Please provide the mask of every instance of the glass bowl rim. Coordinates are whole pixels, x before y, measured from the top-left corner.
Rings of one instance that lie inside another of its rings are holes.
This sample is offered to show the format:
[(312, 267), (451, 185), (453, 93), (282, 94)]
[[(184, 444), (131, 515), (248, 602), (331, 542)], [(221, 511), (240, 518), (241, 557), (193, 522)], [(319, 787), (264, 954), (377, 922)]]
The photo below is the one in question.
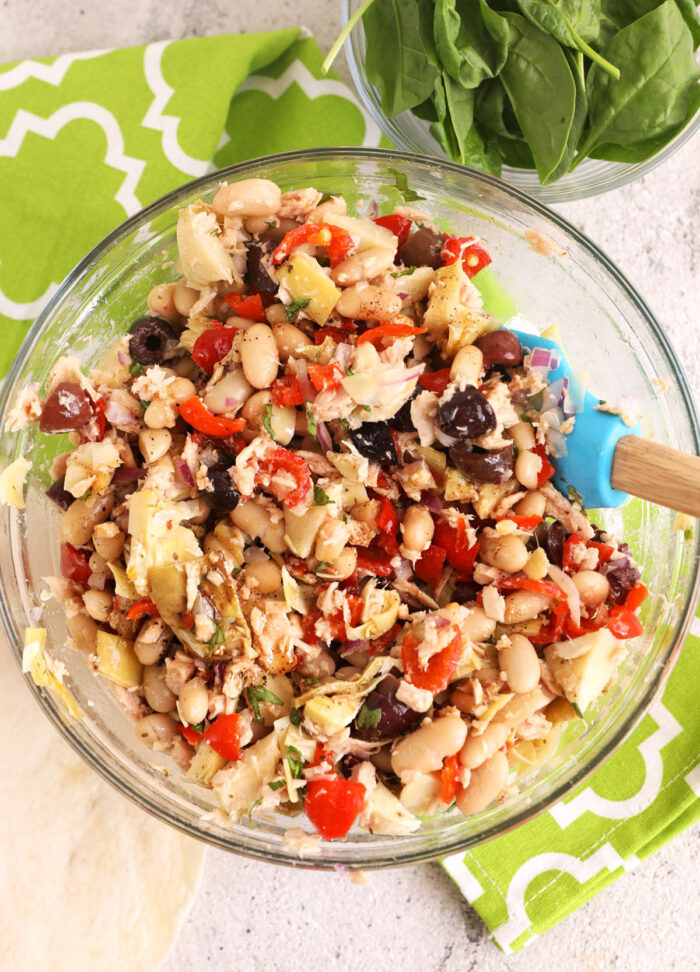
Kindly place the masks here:
[[(682, 148), (700, 129), (700, 110), (664, 147), (648, 159), (634, 163), (627, 163), (587, 158), (581, 164), (580, 172), (586, 171), (587, 162), (599, 162), (609, 174), (609, 180), (595, 182), (590, 186), (572, 183), (564, 187), (558, 182), (542, 187), (542, 198), (549, 205), (593, 197), (620, 188), (648, 174)], [(345, 39), (343, 47), (352, 80), (364, 110), (368, 112), (385, 136), (394, 141), (400, 139), (400, 150), (412, 151), (410, 141), (404, 134), (401, 124), (396, 122), (399, 116), (389, 117), (381, 110), (370, 96), (368, 90), (371, 84), (356, 53), (354, 45), (360, 23), (358, 21)], [(342, 0), (341, 13), (342, 28), (346, 26), (352, 14), (352, 0)], [(504, 165), (504, 169), (510, 172), (519, 172), (536, 174), (535, 170)], [(434, 156), (442, 162), (444, 157)], [(468, 166), (461, 167), (477, 171)]]
[[(62, 281), (28, 331), (4, 381), (0, 396), (0, 415), (4, 415), (16, 391), (15, 384), (46, 322), (101, 257), (128, 235), (193, 192), (243, 172), (300, 161), (317, 162), (336, 160), (389, 162), (395, 167), (407, 164), (442, 169), (505, 194), (553, 223), (602, 266), (648, 324), (678, 383), (697, 453), (700, 449), (700, 424), (685, 373), (669, 340), (647, 303), (606, 254), (565, 218), (528, 193), (489, 174), (450, 161), (406, 151), (377, 148), (325, 147), (277, 153), (239, 162), (184, 183), (166, 193), (118, 225), (88, 252)], [(177, 809), (171, 812), (158, 804), (144, 787), (133, 787), (130, 781), (107, 765), (72, 731), (72, 725), (65, 722), (52, 699), (27, 678), (23, 678), (42, 711), (78, 755), (107, 782), (146, 811), (184, 833), (206, 843), (254, 859), (311, 869), (328, 869), (339, 863), (352, 868), (382, 868), (428, 861), (453, 854), (503, 834), (543, 812), (581, 784), (620, 746), (663, 688), (687, 636), (700, 590), (700, 563), (696, 555), (693, 565), (693, 574), (677, 625), (677, 636), (646, 685), (644, 693), (610, 739), (572, 777), (506, 820), (466, 840), (456, 835), (439, 846), (440, 834), (426, 834), (424, 846), (411, 848), (396, 838), (380, 860), (362, 858), (362, 845), (353, 845), (358, 852), (353, 860), (331, 853), (321, 858), (295, 858), (271, 846), (261, 850), (254, 841), (247, 846), (241, 839), (229, 840), (199, 828), (195, 820), (186, 819)], [(14, 622), (0, 589), (0, 617), (11, 652), (21, 670), (21, 656), (15, 644)], [(0, 441), (6, 433), (0, 428)]]

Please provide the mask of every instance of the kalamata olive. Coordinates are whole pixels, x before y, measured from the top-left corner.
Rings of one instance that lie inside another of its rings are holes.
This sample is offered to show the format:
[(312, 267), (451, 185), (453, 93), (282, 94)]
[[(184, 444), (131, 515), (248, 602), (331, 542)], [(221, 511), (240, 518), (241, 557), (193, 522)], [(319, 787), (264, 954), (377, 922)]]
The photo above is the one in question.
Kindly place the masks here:
[(499, 450), (489, 451), (478, 449), (470, 449), (467, 443), (459, 441), (450, 448), (450, 457), (453, 463), (472, 481), (476, 483), (504, 483), (511, 477), (514, 465), (514, 457), (513, 448), (509, 445)]
[(130, 328), (131, 336), (129, 343), (129, 352), (132, 358), (141, 365), (148, 366), (159, 364), (165, 357), (169, 343), (174, 347), (177, 337), (170, 323), (160, 318), (152, 316), (146, 316), (135, 321)]
[(404, 266), (429, 266), (436, 269), (442, 266), (441, 254), (445, 239), (444, 235), (429, 227), (422, 227), (409, 235), (404, 245), (399, 252), (399, 257)]
[(523, 348), (517, 336), (512, 332), (506, 329), (498, 329), (482, 335), (473, 343), (482, 351), (484, 362), (484, 367), (487, 371), (494, 367), (513, 367), (521, 364), (523, 360)]
[(616, 604), (623, 604), (632, 588), (639, 580), (641, 575), (639, 570), (626, 563), (620, 566), (611, 568), (608, 572), (606, 576), (610, 586), (610, 592)]
[(396, 692), (399, 686), (399, 681), (394, 675), (387, 675), (366, 698), (363, 707), (367, 710), (379, 710), (378, 722), (370, 728), (361, 729), (357, 728), (357, 719), (355, 725), (353, 735), (358, 738), (369, 741), (373, 741), (390, 738), (402, 735), (414, 728), (423, 718), (423, 714), (415, 711), (401, 702), (396, 697)]
[(69, 492), (64, 489), (64, 476), (57, 480), (46, 490), (46, 494), (60, 509), (65, 510), (74, 502), (75, 498)]
[(420, 386), (417, 385), (410, 397), (393, 417), (389, 421), (391, 428), (398, 432), (409, 432), (414, 430), (414, 426), (411, 414), (411, 403), (420, 391)]
[(478, 593), (482, 590), (482, 586), (473, 581), (460, 581), (456, 583), (451, 595), (451, 600), (459, 604), (467, 604), (476, 600)]
[(70, 382), (62, 382), (56, 386), (45, 401), (40, 418), (39, 425), (40, 430), (45, 433), (63, 433), (79, 429), (89, 421), (92, 415), (92, 409), (88, 395), (78, 384)]
[(569, 535), (568, 532), (559, 521), (554, 521), (548, 528), (546, 539), (546, 550), (549, 561), (561, 567), (562, 565), (564, 545)]
[(437, 422), (440, 429), (447, 435), (461, 439), (473, 439), (494, 430), (497, 423), (495, 414), (487, 399), (474, 386), (468, 386), (463, 390), (459, 390), (454, 393), (451, 398), (440, 404), (437, 415)]
[(249, 243), (247, 246), (247, 267), (246, 282), (259, 291), (270, 294), (275, 294), (278, 290), (278, 284), (273, 281), (266, 268), (263, 261), (264, 251), (262, 247), (254, 243)]
[(227, 512), (235, 509), (240, 500), (240, 495), (234, 485), (229, 473), (229, 466), (222, 462), (218, 462), (208, 468), (207, 475), (212, 486), (212, 491), (206, 491), (202, 494), (208, 501), (216, 512)]
[(364, 758), (352, 753), (347, 753), (339, 760), (339, 772), (345, 779), (350, 778), (353, 768), (361, 763), (367, 761)]
[(395, 446), (390, 428), (386, 422), (365, 422), (358, 429), (350, 430), (350, 436), (354, 445), (363, 456), (382, 465), (396, 464), (398, 460)]

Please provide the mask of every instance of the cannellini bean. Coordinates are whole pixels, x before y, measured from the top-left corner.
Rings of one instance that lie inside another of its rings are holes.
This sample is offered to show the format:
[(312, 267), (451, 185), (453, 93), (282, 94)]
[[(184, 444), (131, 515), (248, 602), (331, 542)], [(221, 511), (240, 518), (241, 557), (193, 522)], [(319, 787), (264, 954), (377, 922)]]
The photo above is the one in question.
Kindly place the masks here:
[(469, 734), (460, 752), (460, 763), (469, 769), (475, 769), (488, 759), (505, 744), (510, 732), (509, 728), (502, 724), (490, 723), (481, 735)]
[(96, 649), (98, 628), (95, 620), (83, 614), (79, 614), (72, 616), (66, 616), (66, 623), (69, 633), (77, 650), (83, 651), (87, 653), (94, 653)]
[(508, 428), (507, 433), (514, 443), (518, 450), (522, 451), (534, 449), (536, 444), (535, 434), (532, 424), (526, 421), (522, 421)]
[(498, 795), (506, 785), (508, 777), (508, 760), (503, 752), (497, 751), (494, 755), (472, 771), (468, 787), (458, 792), (456, 800), (458, 809), (465, 815), (475, 814), (485, 809)]
[(506, 624), (513, 624), (534, 619), (542, 612), (548, 609), (551, 603), (550, 599), (541, 594), (529, 591), (522, 590), (512, 592), (505, 597), (505, 607), (504, 620)]
[(147, 302), (150, 311), (156, 316), (164, 319), (172, 323), (177, 323), (180, 316), (174, 302), (175, 284), (169, 283), (167, 284), (160, 284), (152, 288), (148, 295)]
[(488, 617), (480, 606), (471, 603), (469, 606), (470, 613), (460, 624), (460, 628), (463, 639), (475, 642), (482, 642), (487, 640), (494, 633), (496, 625), (496, 621)]
[(252, 395), (253, 389), (241, 369), (237, 368), (227, 373), (215, 384), (206, 391), (203, 400), (208, 409), (216, 414), (234, 413)]
[(596, 571), (588, 570), (583, 570), (573, 575), (572, 580), (578, 591), (583, 604), (588, 607), (595, 607), (604, 602), (608, 596), (610, 588), (609, 582), (606, 577)]
[(92, 619), (99, 622), (107, 622), (112, 608), (113, 599), (112, 594), (106, 591), (88, 590), (83, 595), (83, 600), (87, 612)]
[(266, 594), (274, 592), (280, 589), (281, 583), (281, 571), (278, 565), (272, 559), (267, 559), (248, 564), (245, 569), (245, 579), (248, 586), (257, 594)]
[(181, 735), (177, 723), (166, 714), (155, 713), (147, 716), (137, 722), (135, 727), (138, 738), (151, 748), (157, 747), (164, 750)]
[(212, 200), (212, 207), (218, 216), (261, 216), (274, 215), (281, 205), (281, 191), (275, 183), (269, 180), (253, 178), (222, 186)]
[(501, 670), (505, 673), (508, 685), (514, 693), (526, 693), (532, 690), (538, 685), (540, 678), (540, 665), (536, 650), (528, 638), (521, 634), (511, 634), (510, 639), (510, 645), (498, 649), (498, 657)]
[(163, 457), (168, 451), (172, 443), (172, 437), (170, 432), (166, 429), (144, 429), (139, 436), (139, 449), (148, 463), (153, 462)]
[(173, 299), (174, 305), (178, 313), (184, 317), (188, 317), (192, 308), (200, 296), (197, 290), (188, 286), (182, 279), (174, 286)]
[(262, 428), (262, 424), (266, 409), (268, 405), (272, 404), (272, 398), (271, 393), (267, 388), (254, 393), (247, 399), (240, 412), (241, 417), (245, 419), (247, 423), (246, 427), (243, 431), (245, 438), (252, 438), (259, 433)]
[(279, 364), (277, 345), (273, 332), (267, 324), (256, 323), (245, 332), (240, 344), (241, 361), (245, 377), (254, 388), (263, 389), (267, 388), (277, 375)]
[(97, 552), (93, 552), (88, 559), (88, 565), (93, 573), (104, 573), (107, 568), (107, 564), (104, 558), (100, 556)]
[(433, 519), (426, 507), (419, 505), (408, 507), (404, 515), (401, 528), (405, 546), (410, 550), (422, 552), (429, 546), (433, 537), (435, 527)]
[(125, 540), (125, 535), (114, 522), (108, 521), (96, 525), (93, 530), (92, 535), (92, 539), (96, 552), (108, 562), (116, 560), (122, 552)]
[(483, 355), (480, 349), (474, 345), (467, 345), (459, 350), (453, 360), (450, 370), (450, 380), (463, 382), (470, 385), (477, 385), (484, 371)]
[(327, 217), (332, 214), (339, 215), (346, 215), (347, 211), (347, 204), (342, 196), (332, 197), (325, 202), (320, 204), (309, 213), (306, 222), (317, 223), (326, 221)]
[(538, 483), (538, 476), (542, 466), (542, 462), (541, 458), (531, 451), (525, 450), (520, 452), (515, 461), (514, 471), (517, 479), (527, 490), (536, 490)]
[(286, 322), (287, 312), (285, 305), (281, 303), (274, 303), (265, 309), (265, 317), (268, 323), (272, 326)]
[(338, 263), (331, 271), (331, 279), (340, 286), (346, 287), (362, 280), (370, 280), (378, 276), (394, 266), (394, 252), (384, 247), (371, 247), (361, 253), (355, 254)]
[(285, 528), (283, 518), (276, 524), (271, 523), (268, 511), (253, 500), (238, 505), (230, 514), (231, 518), (235, 525), (239, 527), (255, 539), (259, 538), (266, 547), (274, 553), (280, 553), (287, 550), (287, 545), (284, 539)]
[(290, 323), (285, 322), (273, 324), (272, 330), (277, 346), (280, 360), (285, 363), (290, 356), (296, 355), (299, 350), (311, 343), (306, 334), (297, 327)]
[(529, 555), (525, 543), (518, 537), (511, 533), (501, 537), (483, 542), (480, 551), (481, 560), (487, 564), (509, 573), (514, 573), (522, 569), (527, 562)]
[(450, 713), (431, 722), (424, 722), (421, 727), (396, 743), (392, 756), (392, 769), (400, 777), (410, 772), (429, 773), (441, 769), (444, 758), (458, 752), (464, 744), (467, 734), (467, 726), (460, 716)]
[(166, 670), (164, 665), (150, 665), (144, 667), (142, 679), (144, 694), (147, 703), (155, 712), (162, 713), (170, 712), (175, 708), (177, 697), (168, 687), (165, 680)]
[(355, 548), (350, 546), (346, 546), (332, 564), (323, 571), (323, 576), (328, 579), (338, 581), (345, 580), (353, 574), (357, 565), (357, 552)]
[(206, 718), (208, 710), (208, 692), (206, 686), (199, 678), (195, 677), (183, 686), (178, 697), (177, 708), (182, 720), (190, 724), (197, 724)]
[(316, 537), (314, 552), (318, 560), (333, 564), (341, 554), (344, 549), (349, 537), (349, 528), (343, 521), (335, 519), (328, 519), (321, 526)]
[(179, 404), (196, 395), (196, 388), (193, 382), (189, 379), (185, 377), (176, 377), (174, 381), (168, 386), (167, 390), (169, 399)]
[(539, 710), (545, 707), (555, 697), (542, 685), (538, 685), (527, 693), (517, 694), (493, 716), (493, 724), (502, 724), (510, 728), (514, 728)]
[(145, 665), (155, 664), (161, 657), (167, 648), (171, 634), (170, 630), (160, 618), (151, 618), (142, 625), (134, 642), (134, 651), (139, 661)]
[(171, 403), (156, 399), (149, 404), (144, 414), (143, 419), (146, 426), (152, 429), (172, 428), (176, 424), (178, 413), (176, 405)]
[(400, 312), (402, 304), (401, 299), (390, 290), (372, 285), (360, 286), (356, 285), (343, 290), (336, 306), (337, 312), (344, 316), (354, 319), (387, 319), (393, 317)]
[(85, 545), (91, 537), (95, 525), (104, 521), (113, 507), (113, 497), (108, 493), (85, 502), (81, 500), (76, 500), (68, 507), (59, 524), (59, 532), (61, 539), (77, 547)]
[(514, 511), (516, 515), (527, 516), (536, 516), (543, 517), (545, 510), (545, 498), (543, 494), (535, 490), (527, 493), (514, 507)]

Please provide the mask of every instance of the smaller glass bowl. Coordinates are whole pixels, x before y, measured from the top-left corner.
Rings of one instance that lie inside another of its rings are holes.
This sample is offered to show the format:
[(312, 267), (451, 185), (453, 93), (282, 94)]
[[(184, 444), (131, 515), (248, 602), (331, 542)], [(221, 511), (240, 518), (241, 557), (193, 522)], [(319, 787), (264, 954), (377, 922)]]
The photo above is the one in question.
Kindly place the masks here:
[[(700, 111), (676, 137), (654, 156), (644, 162), (629, 164), (587, 158), (572, 172), (567, 174), (551, 186), (542, 186), (535, 170), (514, 168), (504, 165), (502, 169), (502, 179), (549, 204), (572, 201), (616, 189), (646, 174), (668, 158), (690, 140), (700, 128)], [(363, 103), (374, 120), (397, 148), (445, 159), (449, 157), (430, 131), (430, 123), (419, 118), (410, 111), (406, 111), (392, 118), (384, 114), (379, 91), (367, 78), (365, 67), (365, 33), (361, 19), (345, 41), (345, 53), (353, 81)], [(361, 0), (342, 0), (342, 22), (344, 27), (360, 6)]]

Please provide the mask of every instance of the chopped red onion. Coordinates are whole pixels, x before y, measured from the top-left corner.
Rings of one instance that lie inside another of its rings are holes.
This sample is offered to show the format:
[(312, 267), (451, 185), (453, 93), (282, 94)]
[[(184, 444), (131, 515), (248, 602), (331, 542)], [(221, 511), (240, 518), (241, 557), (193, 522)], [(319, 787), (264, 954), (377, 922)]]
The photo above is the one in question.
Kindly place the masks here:
[(535, 347), (532, 351), (530, 357), (530, 367), (535, 369), (540, 368), (544, 368), (548, 370), (554, 370), (560, 366), (560, 358), (553, 350), (541, 347)]
[(378, 208), (376, 200), (372, 200), (368, 207), (368, 218), (372, 219), (377, 216)]
[(442, 505), (438, 496), (427, 491), (423, 491), (421, 495), (421, 501), (427, 508), (433, 512), (438, 513), (442, 513)]
[(369, 640), (358, 639), (354, 640), (347, 640), (340, 651), (341, 656), (350, 653), (367, 651), (371, 647)]
[(405, 292), (398, 292), (397, 295), (402, 301), (407, 299), (409, 295)]
[(128, 483), (133, 482), (145, 476), (146, 474), (146, 470), (135, 466), (130, 466), (122, 465), (116, 469), (111, 480), (116, 483)]
[(401, 557), (399, 562), (395, 569), (395, 575), (398, 580), (411, 580), (413, 573), (413, 567), (411, 563), (408, 559)]
[(94, 590), (101, 591), (105, 590), (107, 583), (111, 576), (103, 573), (92, 573), (88, 581), (88, 587)]
[(300, 383), (302, 392), (306, 401), (312, 401), (316, 396), (308, 376), (307, 364), (304, 359), (294, 359), (289, 361), (289, 365), (291, 369), (296, 375)]
[(136, 421), (136, 415), (124, 406), (112, 398), (108, 404), (105, 411), (105, 417), (109, 423), (115, 426), (130, 425)]
[(380, 382), (380, 387), (387, 387), (404, 383), (418, 378), (424, 372), (425, 365), (421, 364), (406, 372), (399, 378), (394, 378), (390, 380), (385, 380)]
[(117, 354), (118, 360), (122, 366), (126, 366), (130, 364), (130, 359), (126, 352), (119, 350)]
[(324, 452), (333, 451), (333, 445), (331, 437), (324, 423), (318, 420), (317, 425), (317, 431), (316, 435), (319, 443)]
[(181, 459), (174, 459), (173, 462), (177, 473), (183, 482), (190, 486), (194, 486), (195, 484), (194, 478), (190, 469), (186, 462)]
[(226, 408), (230, 410), (236, 408), (241, 404), (241, 400), (239, 398), (231, 396), (227, 396), (224, 403)]

